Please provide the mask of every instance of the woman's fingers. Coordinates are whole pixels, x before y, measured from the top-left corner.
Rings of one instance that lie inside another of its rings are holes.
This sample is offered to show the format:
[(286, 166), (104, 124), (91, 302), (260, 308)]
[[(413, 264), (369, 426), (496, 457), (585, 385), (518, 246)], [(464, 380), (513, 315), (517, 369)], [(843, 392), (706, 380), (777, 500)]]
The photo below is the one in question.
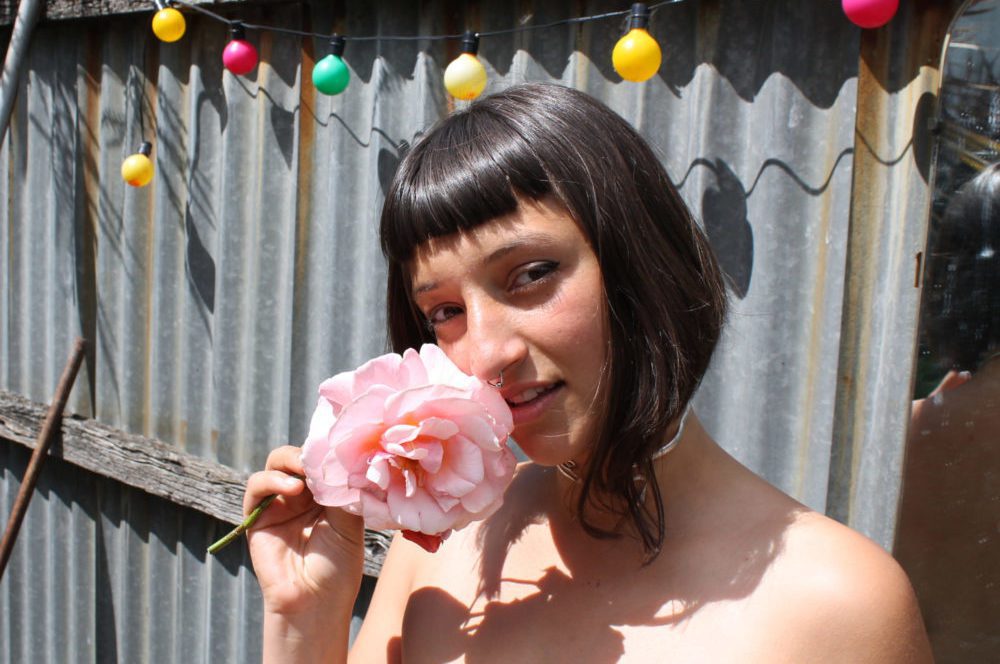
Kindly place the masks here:
[(272, 451), (268, 456), (265, 470), (255, 473), (249, 477), (243, 499), (243, 514), (248, 515), (271, 496), (277, 496), (261, 514), (255, 523), (254, 528), (268, 527), (302, 515), (316, 507), (302, 477), (304, 471), (301, 460), (301, 449), (293, 446), (283, 446)]
[(943, 392), (959, 387), (967, 382), (971, 379), (971, 373), (967, 371), (958, 372), (954, 370), (950, 370), (938, 385), (928, 396), (933, 397)]
[(305, 483), (300, 477), (305, 474), (301, 461), (301, 448), (288, 445), (274, 449), (269, 453), (265, 466), (266, 470), (255, 473), (248, 479), (243, 501), (243, 513), (248, 514), (269, 496), (274, 495), (291, 498), (302, 493), (305, 488)]
[(272, 494), (284, 497), (293, 497), (302, 494), (305, 488), (305, 482), (300, 479), (280, 470), (265, 470), (252, 474), (248, 480), (243, 502), (243, 514), (249, 514), (263, 500)]
[(304, 471), (301, 460), (301, 448), (293, 446), (287, 445), (274, 449), (268, 456), (265, 468), (268, 470), (281, 470), (287, 473), (302, 475)]

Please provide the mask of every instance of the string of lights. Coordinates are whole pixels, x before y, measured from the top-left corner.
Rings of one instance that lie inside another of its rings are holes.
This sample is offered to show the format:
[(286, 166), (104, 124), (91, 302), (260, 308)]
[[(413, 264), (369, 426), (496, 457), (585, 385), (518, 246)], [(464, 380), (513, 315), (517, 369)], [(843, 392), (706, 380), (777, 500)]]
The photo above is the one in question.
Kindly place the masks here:
[[(659, 70), (662, 60), (662, 49), (648, 30), (651, 14), (664, 6), (680, 3), (686, 0), (662, 0), (653, 4), (633, 3), (629, 9), (568, 18), (545, 23), (520, 25), (511, 28), (438, 35), (333, 35), (251, 23), (225, 17), (189, 0), (154, 0), (157, 10), (152, 19), (152, 32), (163, 42), (172, 43), (182, 39), (186, 30), (186, 21), (180, 8), (205, 16), (228, 26), (231, 38), (221, 54), (224, 67), (234, 75), (243, 76), (251, 73), (259, 64), (259, 52), (247, 38), (247, 31), (268, 32), (302, 38), (329, 40), (330, 52), (316, 63), (312, 71), (312, 83), (320, 93), (331, 96), (344, 92), (350, 83), (350, 70), (343, 58), (346, 45), (352, 41), (429, 41), (460, 40), (462, 53), (447, 66), (444, 75), (444, 86), (455, 99), (472, 100), (479, 96), (487, 85), (487, 71), (477, 55), (480, 39), (627, 16), (626, 33), (618, 40), (612, 52), (612, 63), (616, 72), (626, 81), (643, 82), (653, 77)], [(864, 28), (874, 28), (886, 24), (897, 11), (899, 0), (841, 0), (844, 12), (851, 21)], [(149, 143), (144, 142), (139, 153), (128, 158), (122, 168), (122, 176), (130, 184), (142, 186), (152, 178)], [(141, 178), (132, 177), (134, 168), (127, 175), (125, 165), (134, 162), (148, 167)], [(146, 160), (132, 159), (141, 155)]]
[[(329, 34), (319, 33), (265, 25), (260, 25), (244, 22), (237, 19), (229, 19), (196, 4), (183, 0), (167, 0), (167, 5), (181, 6), (207, 16), (215, 20), (232, 25), (241, 24), (246, 29), (258, 31), (268, 31), (300, 37), (322, 39), (329, 38)], [(589, 22), (628, 15), (633, 9), (622, 10), (578, 17), (573, 17), (540, 24), (527, 24), (510, 28), (476, 32), (477, 36), (488, 37), (512, 34), (521, 32)], [(431, 41), (458, 40), (464, 38), (464, 32), (454, 34), (428, 35), (387, 35), (343, 36), (346, 41)], [(648, 7), (649, 11), (653, 12), (663, 6), (682, 2), (686, 0), (663, 0)]]
[(343, 92), (349, 83), (349, 71), (342, 58), (345, 47), (350, 41), (428, 41), (461, 40), (462, 52), (444, 73), (445, 86), (455, 98), (470, 100), (479, 95), (486, 86), (486, 71), (477, 57), (479, 38), (489, 38), (533, 30), (539, 30), (628, 16), (629, 30), (616, 47), (612, 57), (616, 69), (624, 79), (640, 82), (649, 78), (658, 70), (662, 57), (659, 46), (647, 31), (649, 20), (653, 12), (664, 6), (679, 3), (685, 0), (663, 0), (648, 6), (643, 3), (634, 3), (630, 9), (569, 18), (538, 24), (526, 24), (510, 28), (454, 34), (422, 35), (333, 35), (251, 23), (227, 18), (201, 6), (184, 0), (157, 0), (158, 10), (152, 20), (153, 33), (162, 41), (174, 42), (182, 38), (186, 28), (185, 19), (178, 6), (230, 26), (231, 39), (222, 54), (224, 66), (235, 75), (246, 75), (253, 71), (260, 59), (257, 50), (246, 37), (246, 31), (269, 32), (297, 37), (330, 40), (331, 52), (317, 64), (313, 72), (313, 83), (322, 94), (333, 95)]

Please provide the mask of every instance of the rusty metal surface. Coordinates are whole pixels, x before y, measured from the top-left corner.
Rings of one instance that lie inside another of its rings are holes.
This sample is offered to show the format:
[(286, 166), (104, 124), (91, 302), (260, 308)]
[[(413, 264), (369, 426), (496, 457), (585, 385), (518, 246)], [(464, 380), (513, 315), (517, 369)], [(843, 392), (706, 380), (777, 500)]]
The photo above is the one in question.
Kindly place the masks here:
[(853, 200), (839, 362), (827, 512), (891, 549), (893, 541), (912, 386), (920, 290), (919, 285), (920, 257), (925, 245), (931, 194), (932, 130), (935, 118), (941, 51), (949, 22), (960, 3), (921, 2), (903, 7), (895, 21), (885, 30), (866, 33), (862, 42), (862, 65), (859, 82)]
[[(0, 284), (0, 388), (45, 401), (70, 339), (81, 332), (96, 342), (69, 408), (126, 430), (174, 443), (187, 451), (248, 471), (260, 466), (269, 447), (303, 438), (319, 380), (383, 350), (383, 267), (375, 240), (379, 205), (404, 141), (410, 143), (451, 107), (439, 81), (455, 45), (384, 41), (349, 43), (345, 58), (352, 70), (351, 86), (338, 98), (319, 96), (309, 84), (312, 63), (325, 53), (326, 44), (255, 33), (263, 63), (246, 79), (223, 73), (218, 56), (228, 37), (222, 25), (191, 15), (185, 40), (169, 46), (147, 34), (148, 15), (43, 25), (36, 34), (8, 138), (0, 152)], [(729, 451), (771, 481), (817, 510), (837, 512), (840, 501), (854, 500), (846, 517), (879, 536), (894, 520), (884, 508), (896, 494), (865, 478), (843, 495), (833, 490), (835, 441), (862, 433), (859, 464), (876, 467), (903, 445), (897, 421), (906, 411), (893, 386), (909, 374), (909, 350), (888, 352), (899, 323), (872, 329), (882, 345), (862, 344), (871, 371), (855, 375), (865, 394), (879, 394), (877, 409), (842, 395), (843, 339), (873, 326), (871, 316), (844, 307), (870, 307), (885, 321), (909, 312), (909, 298), (894, 306), (915, 234), (897, 220), (918, 212), (921, 181), (903, 160), (865, 177), (882, 178), (881, 200), (897, 199), (871, 239), (892, 255), (887, 262), (871, 258), (869, 299), (845, 297), (850, 262), (852, 182), (857, 182), (855, 133), (860, 35), (833, 3), (724, 1), (680, 3), (657, 12), (650, 27), (666, 49), (661, 74), (644, 85), (619, 82), (608, 57), (621, 25), (610, 21), (483, 40), (480, 52), (491, 78), (487, 92), (521, 81), (556, 80), (591, 92), (634, 123), (653, 145), (709, 234), (730, 278), (733, 310), (722, 345), (696, 402), (697, 414)], [(113, 644), (119, 661), (252, 661), (259, 647), (259, 600), (246, 560), (206, 561), (199, 548), (222, 529), (212, 522), (91, 476), (59, 470), (25, 522), (26, 540), (52, 553), (13, 559), (20, 572), (0, 585), (0, 642), (9, 643), (0, 661), (63, 661), (63, 642)], [(518, 25), (623, 8), (614, 2), (482, 2), (474, 10), (434, 2), (315, 3), (243, 8), (245, 20), (348, 34), (426, 34)], [(138, 107), (154, 143), (155, 181), (144, 190), (129, 189), (118, 176), (120, 161), (140, 143)], [(885, 113), (905, 124), (917, 94), (908, 82), (904, 92), (880, 97)], [(1, 447), (0, 510), (17, 486), (18, 460)], [(849, 434), (836, 435), (836, 409), (855, 409)], [(895, 134), (884, 144), (873, 138), (878, 155), (895, 155), (901, 139)], [(61, 630), (53, 644), (30, 621)], [(68, 586), (80, 588), (68, 605), (59, 593)], [(90, 662), (95, 655), (83, 647), (73, 657)]]

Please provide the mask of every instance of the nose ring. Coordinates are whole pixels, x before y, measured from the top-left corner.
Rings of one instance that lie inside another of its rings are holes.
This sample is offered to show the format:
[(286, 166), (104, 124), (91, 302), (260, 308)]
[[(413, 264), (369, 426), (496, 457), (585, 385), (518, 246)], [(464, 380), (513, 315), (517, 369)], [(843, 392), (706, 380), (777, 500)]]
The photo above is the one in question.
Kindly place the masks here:
[(498, 380), (495, 382), (488, 380), (486, 381), (488, 385), (498, 389), (502, 388), (504, 383), (502, 370), (500, 370)]

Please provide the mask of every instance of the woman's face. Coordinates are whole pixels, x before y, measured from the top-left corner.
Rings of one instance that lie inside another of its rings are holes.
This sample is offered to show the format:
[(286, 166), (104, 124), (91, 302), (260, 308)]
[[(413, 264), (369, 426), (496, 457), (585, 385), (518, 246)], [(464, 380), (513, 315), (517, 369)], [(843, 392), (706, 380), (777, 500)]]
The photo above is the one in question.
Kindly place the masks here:
[(608, 335), (601, 271), (597, 259), (580, 227), (557, 202), (524, 200), (515, 212), (467, 232), (429, 241), (418, 249), (411, 266), (413, 298), (436, 335), (437, 343), (462, 370), (494, 383), (503, 369), (502, 393), (513, 411), (515, 440), (530, 458), (545, 465), (583, 459), (603, 404), (595, 404), (607, 355)]

